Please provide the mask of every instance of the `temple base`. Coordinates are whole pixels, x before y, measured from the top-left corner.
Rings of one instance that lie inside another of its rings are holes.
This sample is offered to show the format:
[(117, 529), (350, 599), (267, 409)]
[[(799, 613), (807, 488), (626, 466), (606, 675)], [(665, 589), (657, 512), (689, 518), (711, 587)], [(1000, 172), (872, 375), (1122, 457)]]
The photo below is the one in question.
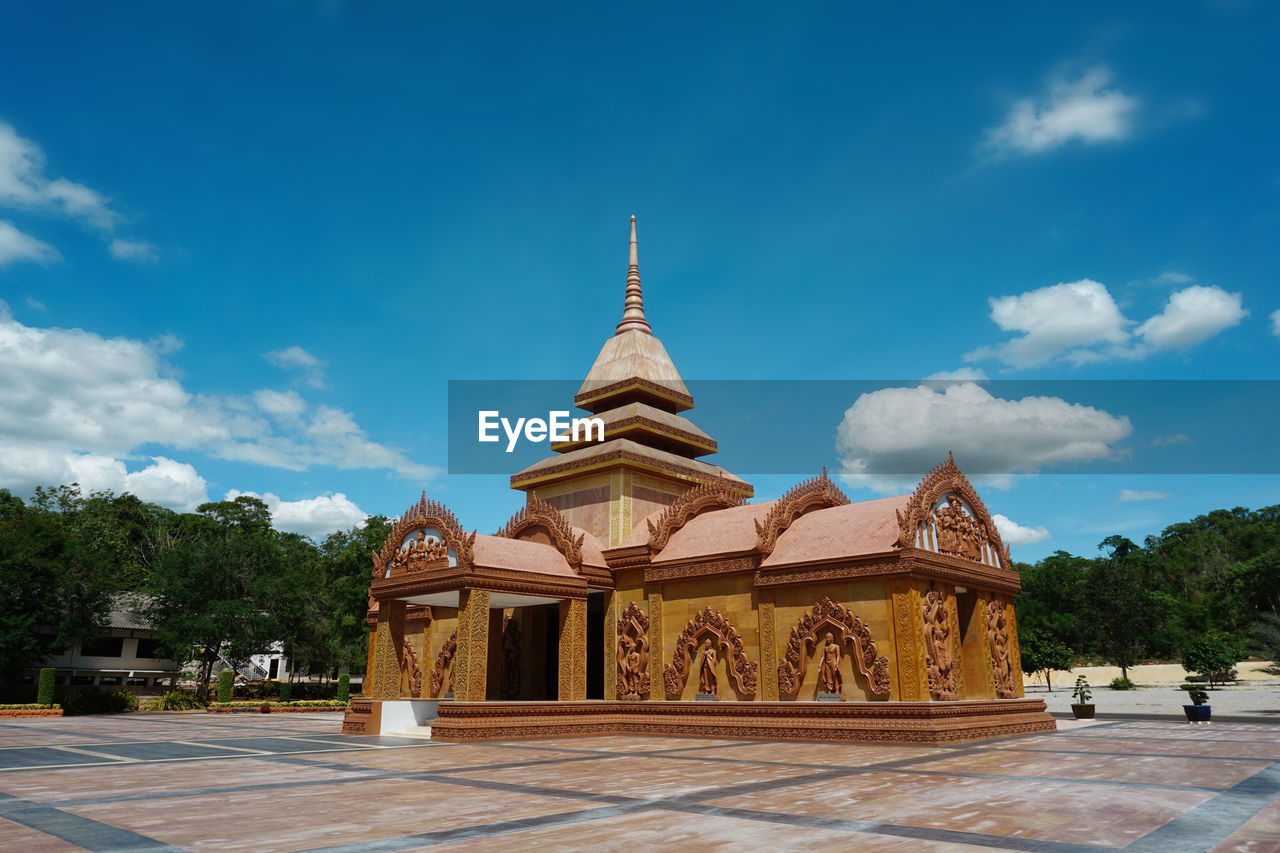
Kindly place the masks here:
[(342, 728), (342, 734), (373, 735), (387, 735), (400, 734), (408, 730), (430, 724), (436, 716), (440, 700), (373, 700), (363, 697), (353, 697), (345, 713)]
[(952, 743), (1056, 730), (1056, 725), (1041, 699), (1015, 699), (942, 702), (633, 702), (592, 701), (572, 702), (443, 702), (432, 725), (432, 739), (459, 742), (600, 735), (646, 735), (812, 741), (933, 744)]

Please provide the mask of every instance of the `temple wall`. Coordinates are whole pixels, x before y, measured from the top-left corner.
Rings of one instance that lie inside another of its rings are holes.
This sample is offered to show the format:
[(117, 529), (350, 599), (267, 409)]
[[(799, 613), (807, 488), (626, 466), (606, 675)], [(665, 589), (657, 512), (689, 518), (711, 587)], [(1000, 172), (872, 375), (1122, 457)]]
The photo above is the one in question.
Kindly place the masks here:
[[(673, 663), (677, 641), (688, 622), (705, 608), (718, 612), (736, 629), (748, 661), (760, 661), (759, 635), (752, 574), (697, 578), (664, 582), (660, 586), (663, 603), (663, 669)], [(728, 656), (722, 647), (718, 647), (717, 671), (718, 693), (721, 699), (751, 700), (760, 698), (758, 690), (755, 695), (741, 695), (728, 670)], [(680, 699), (693, 701), (698, 691), (700, 655), (696, 650), (691, 659)], [(660, 681), (651, 685), (655, 694), (664, 692), (665, 688)], [(653, 592), (656, 585), (649, 585), (649, 592)], [(651, 633), (657, 628), (651, 624)]]
[[(825, 596), (845, 607), (862, 620), (870, 630), (878, 655), (888, 657), (891, 693), (887, 698), (871, 694), (867, 680), (854, 667), (852, 646), (843, 643), (840, 637), (842, 655), (840, 664), (844, 696), (850, 701), (898, 700), (896, 679), (892, 675), (897, 669), (892, 610), (884, 582), (877, 579), (785, 586), (775, 589), (776, 661), (784, 660), (792, 628)], [(814, 700), (819, 690), (820, 649), (810, 653), (810, 659), (798, 693), (794, 696), (778, 695), (780, 700)], [(768, 677), (777, 678), (776, 668)]]
[[(456, 630), (458, 621), (456, 608), (444, 607), (432, 607), (432, 621), (426, 639), (426, 652), (422, 658), (424, 674), (423, 679), (423, 697), (432, 698), (430, 690), (430, 680), (438, 655), (451, 634)], [(448, 678), (446, 673), (440, 693), (441, 697), (447, 692)]]
[(548, 484), (537, 489), (537, 497), (555, 507), (569, 523), (591, 533), (608, 547), (610, 543), (610, 520), (614, 489), (612, 481), (616, 474), (602, 473), (567, 482)]

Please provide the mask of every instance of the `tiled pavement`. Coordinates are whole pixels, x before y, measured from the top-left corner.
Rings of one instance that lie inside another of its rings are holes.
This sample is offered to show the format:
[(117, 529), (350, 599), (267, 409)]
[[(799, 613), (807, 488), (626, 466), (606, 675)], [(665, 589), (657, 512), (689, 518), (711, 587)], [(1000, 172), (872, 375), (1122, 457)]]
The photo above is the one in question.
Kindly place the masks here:
[(338, 715), (227, 716), (136, 714), (115, 717), (0, 719), (0, 850), (314, 850), (337, 851), (585, 849), (806, 850), (981, 850), (1280, 851), (1280, 725), (1115, 721), (1040, 735), (948, 747), (873, 746), (622, 737), (456, 746), (401, 738), (359, 738), (337, 735)]

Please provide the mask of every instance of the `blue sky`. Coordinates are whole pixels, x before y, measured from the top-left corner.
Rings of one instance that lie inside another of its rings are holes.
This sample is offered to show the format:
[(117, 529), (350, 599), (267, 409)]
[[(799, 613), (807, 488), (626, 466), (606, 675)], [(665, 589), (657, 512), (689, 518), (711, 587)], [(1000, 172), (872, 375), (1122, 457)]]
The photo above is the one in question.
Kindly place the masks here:
[[(465, 525), (492, 531), (520, 504), (502, 477), (445, 475), (448, 379), (581, 378), (621, 314), (628, 216), (637, 214), (647, 317), (688, 379), (896, 379), (951, 372), (1002, 379), (1280, 379), (1280, 172), (1274, 39), (1280, 12), (1264, 3), (911, 5), (885, 9), (853, 4), (426, 5), (276, 2), (200, 8), (151, 3), (56, 10), (38, 3), (7, 9), (0, 44), (0, 356), (0, 484), (25, 494), (36, 483), (73, 479), (185, 508), (238, 491), (271, 495), (281, 525), (315, 534), (372, 513), (396, 514), (423, 490), (453, 506)], [(987, 505), (1013, 523), (1014, 558), (1034, 559), (1057, 548), (1088, 553), (1112, 531), (1138, 538), (1213, 507), (1280, 503), (1278, 476), (1077, 475), (1055, 472), (984, 485)], [(1051, 411), (1009, 455), (1012, 472), (1044, 471), (1044, 454), (1071, 438)], [(1123, 443), (1107, 430), (1137, 413), (1113, 410), (1079, 427), (1103, 460)], [(831, 467), (857, 471), (877, 448), (831, 436)], [(814, 471), (751, 478), (765, 499)], [(955, 440), (958, 462), (981, 437), (981, 421)], [(886, 484), (851, 479), (855, 499)]]

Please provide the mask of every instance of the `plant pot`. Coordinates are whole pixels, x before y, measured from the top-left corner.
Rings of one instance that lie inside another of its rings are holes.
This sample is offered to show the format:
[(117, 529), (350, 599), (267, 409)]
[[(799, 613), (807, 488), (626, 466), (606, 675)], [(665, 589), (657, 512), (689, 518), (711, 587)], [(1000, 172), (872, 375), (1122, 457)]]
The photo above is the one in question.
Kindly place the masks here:
[(1207, 704), (1201, 705), (1192, 705), (1183, 705), (1185, 714), (1189, 723), (1207, 723), (1211, 721), (1211, 706)]
[(1072, 704), (1071, 708), (1076, 719), (1094, 719), (1095, 706), (1092, 704)]

